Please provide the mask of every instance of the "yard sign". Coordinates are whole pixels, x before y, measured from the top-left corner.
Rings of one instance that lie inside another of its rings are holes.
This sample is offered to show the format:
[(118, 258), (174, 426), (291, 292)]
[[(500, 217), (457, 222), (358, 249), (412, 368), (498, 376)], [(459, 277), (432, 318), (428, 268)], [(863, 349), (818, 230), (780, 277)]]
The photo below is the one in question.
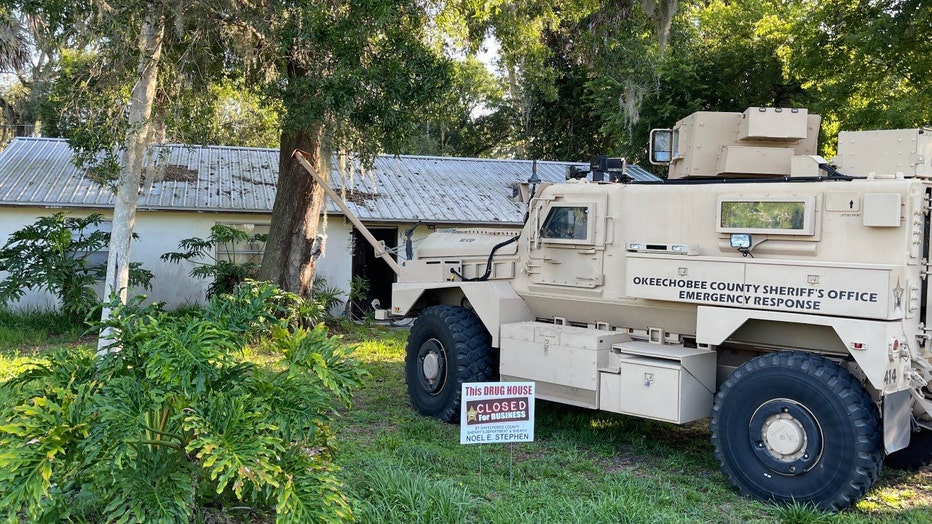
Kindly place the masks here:
[(460, 444), (531, 442), (534, 440), (534, 394), (535, 384), (531, 382), (513, 382), (509, 383), (462, 383), (461, 402), (461, 425)]

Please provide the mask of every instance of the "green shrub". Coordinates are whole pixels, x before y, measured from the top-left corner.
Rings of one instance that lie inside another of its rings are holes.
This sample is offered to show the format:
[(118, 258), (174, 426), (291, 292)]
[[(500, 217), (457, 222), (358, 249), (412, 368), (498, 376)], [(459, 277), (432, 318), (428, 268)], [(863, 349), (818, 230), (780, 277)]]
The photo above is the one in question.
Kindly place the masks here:
[[(94, 285), (106, 275), (106, 263), (93, 263), (90, 259), (91, 255), (105, 248), (109, 243), (110, 233), (97, 229), (102, 219), (100, 214), (92, 214), (82, 218), (67, 217), (64, 211), (51, 216), (41, 217), (34, 223), (12, 233), (0, 251), (0, 270), (8, 271), (8, 277), (0, 283), (0, 302), (22, 299), (26, 290), (46, 290), (60, 299), (62, 312), (74, 320), (81, 321), (98, 305), (98, 299), (94, 291)], [(130, 263), (130, 284), (148, 289), (153, 275), (136, 263)]]
[[(197, 278), (213, 278), (207, 290), (207, 298), (219, 294), (232, 292), (243, 281), (256, 278), (258, 271), (257, 264), (249, 260), (236, 260), (234, 246), (238, 243), (265, 243), (267, 234), (250, 235), (246, 232), (230, 225), (216, 224), (211, 229), (207, 240), (196, 237), (180, 240), (179, 251), (166, 253), (161, 256), (161, 260), (176, 263), (186, 260), (196, 264), (190, 275)], [(231, 256), (229, 260), (218, 258), (216, 253), (218, 246)]]
[(268, 331), (270, 325), (279, 325), (310, 329), (323, 319), (323, 305), (316, 301), (303, 299), (292, 293), (286, 292), (270, 284), (246, 279), (230, 293), (212, 297), (203, 313), (205, 317), (222, 324), (225, 328), (245, 335), (247, 339)]
[(328, 282), (326, 278), (315, 273), (312, 286), (312, 295), (313, 301), (319, 305), (324, 319), (329, 321), (333, 319), (332, 311), (343, 303), (342, 296), (347, 294), (342, 290), (335, 286), (331, 286)]
[(357, 275), (352, 278), (349, 295), (346, 303), (345, 316), (353, 320), (358, 320), (365, 319), (372, 312), (367, 301), (370, 286), (369, 281)]
[[(276, 511), (278, 522), (342, 522), (353, 518), (331, 461), (332, 432), (329, 425), (336, 408), (348, 405), (352, 389), (359, 386), (363, 373), (322, 326), (307, 330), (283, 310), (301, 299), (257, 283), (238, 294), (215, 297), (204, 311), (173, 316), (154, 307), (116, 306), (107, 325), (117, 333), (114, 350), (99, 358), (89, 349), (57, 350), (15, 378), (0, 385), (0, 510), (10, 522), (79, 520), (117, 522), (189, 522), (201, 507), (248, 506)], [(235, 358), (248, 339), (263, 334), (280, 353), (282, 362), (272, 371)], [(224, 313), (241, 306), (254, 317), (225, 318)]]

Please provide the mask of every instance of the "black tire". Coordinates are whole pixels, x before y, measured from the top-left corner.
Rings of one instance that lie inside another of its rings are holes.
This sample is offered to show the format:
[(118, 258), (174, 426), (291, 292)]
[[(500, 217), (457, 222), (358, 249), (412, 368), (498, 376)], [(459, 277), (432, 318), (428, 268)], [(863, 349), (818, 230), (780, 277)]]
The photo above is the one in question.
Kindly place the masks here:
[(498, 380), (496, 356), (491, 347), (491, 337), (480, 320), (473, 312), (461, 307), (449, 306), (434, 306), (426, 309), (417, 317), (409, 334), (406, 351), (406, 377), (409, 396), (414, 407), (420, 414), (452, 423), (459, 422), (461, 389), (462, 383), (493, 381)]
[(897, 469), (909, 471), (915, 471), (932, 463), (932, 430), (922, 429), (918, 432), (912, 432), (909, 445), (903, 449), (887, 455), (884, 461), (885, 466)]
[(712, 442), (722, 470), (730, 481), (743, 495), (776, 502), (812, 504), (820, 509), (832, 511), (847, 507), (859, 500), (875, 482), (883, 461), (883, 440), (878, 410), (860, 383), (842, 367), (820, 356), (799, 352), (778, 352), (755, 358), (738, 368), (721, 387), (715, 399), (711, 420)]

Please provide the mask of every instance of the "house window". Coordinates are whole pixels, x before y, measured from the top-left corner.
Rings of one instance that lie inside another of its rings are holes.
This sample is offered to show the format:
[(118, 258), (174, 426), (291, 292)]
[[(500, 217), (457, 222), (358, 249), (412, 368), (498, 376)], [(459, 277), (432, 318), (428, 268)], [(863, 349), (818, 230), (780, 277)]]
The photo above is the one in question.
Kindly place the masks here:
[(226, 242), (219, 242), (216, 246), (216, 255), (217, 261), (229, 261), (239, 264), (248, 263), (261, 264), (265, 247), (265, 240), (269, 231), (269, 224), (255, 223), (234, 223), (224, 222), (217, 225), (224, 225), (248, 234), (248, 239), (244, 241)]
[[(72, 253), (74, 257), (79, 258), (83, 257), (88, 268), (92, 268), (101, 267), (106, 268), (109, 252), (109, 242), (104, 242), (99, 249), (92, 251), (84, 251)], [(102, 220), (97, 224), (88, 224), (83, 231), (71, 230), (72, 242), (79, 242), (84, 240), (98, 231), (102, 232), (109, 236), (112, 230), (112, 220)]]

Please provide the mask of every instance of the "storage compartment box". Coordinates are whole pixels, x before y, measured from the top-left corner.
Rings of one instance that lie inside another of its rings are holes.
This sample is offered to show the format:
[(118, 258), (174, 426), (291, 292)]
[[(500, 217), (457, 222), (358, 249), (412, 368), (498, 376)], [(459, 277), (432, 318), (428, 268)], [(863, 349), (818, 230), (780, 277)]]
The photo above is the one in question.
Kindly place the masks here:
[(847, 175), (866, 176), (871, 174), (880, 175), (894, 175), (901, 174), (905, 176), (932, 177), (932, 133), (915, 128), (910, 129), (839, 132), (837, 155), (833, 160), (837, 165), (838, 171)]
[(789, 176), (791, 172), (792, 159), (795, 154), (795, 149), (776, 147), (756, 147), (732, 145), (727, 145), (722, 147), (716, 174), (721, 175), (731, 174), (754, 175), (770, 175)]
[(615, 412), (675, 423), (684, 423), (710, 416), (715, 388), (716, 355), (714, 351), (636, 341), (612, 345), (609, 366), (600, 370), (600, 409)]
[(536, 398), (591, 408), (598, 408), (599, 369), (608, 365), (608, 358), (612, 345), (631, 340), (626, 333), (550, 324), (539, 322), (521, 322), (502, 325), (500, 343), (500, 374), (503, 381), (523, 380), (536, 382)]
[(739, 135), (739, 140), (768, 140), (792, 142), (805, 139), (808, 135), (808, 111), (804, 109), (793, 109), (753, 107), (746, 110), (743, 114)]

